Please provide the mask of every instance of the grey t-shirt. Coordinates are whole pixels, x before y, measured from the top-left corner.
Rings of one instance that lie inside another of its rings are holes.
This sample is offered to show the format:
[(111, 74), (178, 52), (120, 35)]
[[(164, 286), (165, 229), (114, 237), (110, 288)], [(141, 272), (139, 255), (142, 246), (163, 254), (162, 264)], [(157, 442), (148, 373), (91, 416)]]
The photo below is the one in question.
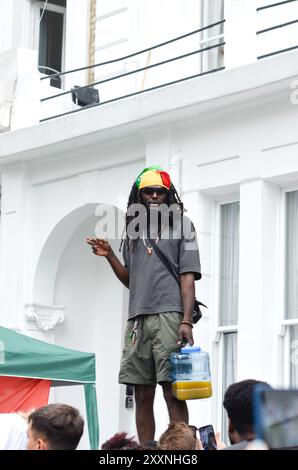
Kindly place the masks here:
[[(183, 307), (179, 285), (167, 269), (154, 251), (149, 256), (144, 242), (149, 246), (150, 242), (144, 236), (144, 240), (142, 238), (128, 243), (125, 241), (123, 245), (123, 257), (125, 265), (129, 272), (129, 319), (142, 315), (153, 314), (172, 311), (183, 312)], [(175, 239), (172, 235), (169, 239), (160, 238), (158, 241), (158, 246), (179, 274), (193, 272), (196, 280), (201, 279), (201, 269), (199, 253), (194, 226), (184, 215), (184, 221), (187, 219), (189, 227), (192, 233), (192, 240), (189, 230), (186, 235), (179, 239)], [(170, 234), (174, 233), (170, 230)]]

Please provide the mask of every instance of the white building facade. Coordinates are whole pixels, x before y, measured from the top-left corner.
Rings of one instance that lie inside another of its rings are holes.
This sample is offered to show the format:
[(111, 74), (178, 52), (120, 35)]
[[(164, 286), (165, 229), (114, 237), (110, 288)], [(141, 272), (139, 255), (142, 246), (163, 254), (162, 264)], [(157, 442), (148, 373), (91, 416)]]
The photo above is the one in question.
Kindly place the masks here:
[[(94, 233), (102, 204), (112, 207), (119, 224), (118, 236), (111, 242), (117, 254), (128, 196), (134, 179), (146, 165), (161, 164), (171, 175), (198, 233), (203, 273), (202, 280), (197, 283), (197, 297), (209, 306), (202, 319), (194, 329), (195, 342), (210, 353), (214, 393), (211, 399), (189, 402), (191, 423), (202, 426), (211, 422), (217, 430), (224, 429), (226, 423), (222, 409), (222, 395), (230, 383), (247, 378), (262, 379), (276, 386), (298, 386), (297, 348), (298, 344), (298, 233), (298, 53), (297, 46), (298, 2), (277, 2), (262, 0), (201, 1), (197, 0), (113, 0), (108, 1), (76, 0), (40, 2), (33, 0), (0, 0), (0, 164), (1, 186), (0, 253), (0, 325), (64, 346), (96, 353), (101, 443), (119, 430), (135, 433), (134, 410), (125, 407), (125, 387), (118, 385), (118, 372), (127, 313), (128, 291), (118, 282), (105, 260), (94, 256), (84, 239)], [(70, 94), (40, 102), (41, 98), (63, 93), (76, 85), (88, 85), (137, 70), (141, 72), (95, 85), (101, 102), (85, 110), (73, 102)], [(145, 50), (142, 54), (98, 67), (62, 75), (59, 89), (47, 80), (39, 80), (53, 69), (62, 72), (108, 61)], [(50, 399), (70, 403), (84, 412), (80, 391), (60, 388)], [(168, 422), (166, 408), (159, 390), (156, 402), (157, 436), (164, 430)], [(221, 24), (156, 49), (151, 47), (215, 23)], [(177, 56), (185, 56), (179, 60), (148, 69), (144, 68)], [(188, 53), (218, 44), (214, 48), (192, 55)], [(60, 40), (51, 45), (52, 37)], [(46, 34), (52, 27), (55, 34)]]

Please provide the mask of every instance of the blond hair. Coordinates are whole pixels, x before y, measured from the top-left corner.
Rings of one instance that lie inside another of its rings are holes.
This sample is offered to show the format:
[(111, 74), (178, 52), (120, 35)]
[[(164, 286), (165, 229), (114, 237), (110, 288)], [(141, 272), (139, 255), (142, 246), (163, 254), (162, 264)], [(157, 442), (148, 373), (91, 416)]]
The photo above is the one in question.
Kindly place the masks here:
[(158, 443), (157, 448), (161, 450), (196, 450), (196, 439), (193, 432), (186, 423), (182, 422), (174, 422), (169, 424), (168, 428), (160, 437)]

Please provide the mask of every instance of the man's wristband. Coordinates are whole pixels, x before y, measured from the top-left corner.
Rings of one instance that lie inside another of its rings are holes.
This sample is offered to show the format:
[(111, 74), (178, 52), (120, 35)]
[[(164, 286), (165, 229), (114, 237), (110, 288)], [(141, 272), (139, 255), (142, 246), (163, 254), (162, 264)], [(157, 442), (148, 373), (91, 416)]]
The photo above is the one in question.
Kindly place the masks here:
[(180, 325), (185, 324), (189, 325), (192, 329), (193, 328), (193, 324), (191, 322), (187, 321), (184, 321), (184, 320), (180, 322)]

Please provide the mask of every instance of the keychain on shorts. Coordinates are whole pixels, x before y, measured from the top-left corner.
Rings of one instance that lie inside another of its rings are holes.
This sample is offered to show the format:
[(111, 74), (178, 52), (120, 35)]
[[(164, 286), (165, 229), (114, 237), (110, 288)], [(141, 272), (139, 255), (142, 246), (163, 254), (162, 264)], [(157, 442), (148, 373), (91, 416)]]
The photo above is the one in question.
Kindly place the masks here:
[(133, 327), (129, 334), (129, 338), (132, 344), (134, 344), (137, 338), (138, 334), (138, 319), (135, 319)]

